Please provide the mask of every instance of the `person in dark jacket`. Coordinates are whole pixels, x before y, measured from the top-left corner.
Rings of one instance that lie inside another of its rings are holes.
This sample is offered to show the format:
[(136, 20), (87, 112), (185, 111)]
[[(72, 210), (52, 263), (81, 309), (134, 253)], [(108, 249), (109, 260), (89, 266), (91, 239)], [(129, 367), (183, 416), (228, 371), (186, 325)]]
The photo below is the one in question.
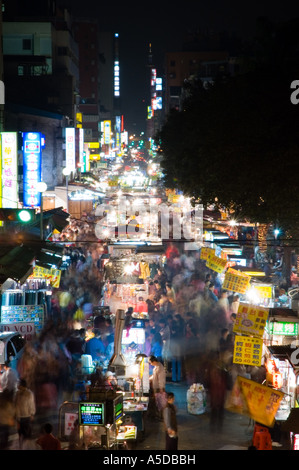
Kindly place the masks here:
[(178, 450), (178, 432), (177, 424), (176, 409), (174, 405), (175, 397), (172, 391), (167, 394), (167, 404), (163, 410), (163, 419), (165, 427), (165, 438), (166, 436), (165, 445), (165, 450)]

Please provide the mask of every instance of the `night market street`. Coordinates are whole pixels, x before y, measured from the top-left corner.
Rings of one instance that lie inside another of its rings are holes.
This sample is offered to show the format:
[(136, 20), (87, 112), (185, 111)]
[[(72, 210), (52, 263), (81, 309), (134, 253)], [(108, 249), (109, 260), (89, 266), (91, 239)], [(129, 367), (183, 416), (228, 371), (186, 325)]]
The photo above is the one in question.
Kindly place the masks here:
[(64, 459), (91, 456), (105, 464), (138, 466), (134, 456), (212, 451), (299, 451), (299, 161), (298, 157), (299, 99), (299, 1), (268, 2), (197, 2), (177, 5), (151, 2), (144, 6), (94, 0), (8, 0), (0, 1), (0, 450), (15, 452), (24, 464), (23, 453), (34, 451), (64, 451)]

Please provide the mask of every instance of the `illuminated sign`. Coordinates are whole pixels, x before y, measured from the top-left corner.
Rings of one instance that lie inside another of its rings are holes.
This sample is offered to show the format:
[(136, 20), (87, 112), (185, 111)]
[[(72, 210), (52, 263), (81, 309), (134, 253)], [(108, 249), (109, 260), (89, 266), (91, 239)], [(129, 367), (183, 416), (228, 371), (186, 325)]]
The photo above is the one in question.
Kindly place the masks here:
[(156, 91), (162, 91), (162, 78), (156, 78)]
[(79, 405), (79, 424), (82, 425), (93, 426), (104, 425), (104, 403), (87, 403), (81, 402)]
[(156, 77), (157, 79), (156, 69), (152, 69), (151, 72), (151, 87), (155, 87), (156, 85)]
[(120, 71), (119, 62), (117, 59), (114, 63), (114, 96), (119, 97), (120, 95), (120, 77), (119, 73)]
[(296, 336), (298, 335), (298, 323), (296, 322), (288, 322), (272, 321), (274, 322), (269, 322), (267, 325), (267, 330), (268, 330), (270, 334), (275, 335)]
[(23, 202), (25, 207), (39, 207), (41, 202), (41, 194), (38, 190), (38, 184), (41, 180), (41, 150), (42, 146), (41, 135), (39, 132), (25, 132), (23, 136)]
[(242, 303), (240, 303), (234, 324), (233, 331), (234, 333), (238, 333), (249, 334), (259, 337), (263, 337), (265, 327), (269, 312), (269, 309), (264, 307)]
[(2, 192), (1, 196), (2, 198), (2, 202), (1, 206), (4, 208), (16, 208), (18, 205), (17, 163), (17, 132), (1, 132), (1, 142), (2, 164), (1, 170)]
[(104, 122), (104, 143), (106, 144), (110, 144), (111, 138), (111, 121), (109, 120), (105, 121)]
[(84, 132), (83, 128), (79, 128), (79, 163), (81, 168), (81, 172), (83, 172), (87, 171), (85, 167), (84, 156)]
[(75, 128), (65, 128), (65, 141), (66, 161), (66, 168), (70, 170), (71, 171), (75, 171), (76, 169), (75, 147)]
[(76, 113), (76, 127), (78, 128), (82, 128), (83, 116), (83, 114), (81, 113)]
[(260, 367), (261, 365), (262, 353), (262, 349), (263, 343), (262, 339), (243, 336), (239, 336), (235, 335), (234, 348), (233, 363), (238, 364), (250, 365)]

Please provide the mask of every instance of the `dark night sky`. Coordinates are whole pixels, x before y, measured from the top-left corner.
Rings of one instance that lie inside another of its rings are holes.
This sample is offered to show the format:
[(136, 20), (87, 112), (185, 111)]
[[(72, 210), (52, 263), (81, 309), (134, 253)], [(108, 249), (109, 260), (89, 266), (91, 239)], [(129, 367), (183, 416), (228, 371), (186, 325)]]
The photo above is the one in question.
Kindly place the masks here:
[(69, 0), (73, 6), (75, 12), (82, 16), (98, 17), (101, 30), (120, 33), (121, 86), (122, 110), (125, 120), (125, 126), (131, 133), (134, 129), (138, 132), (145, 129), (146, 104), (145, 100), (146, 72), (146, 63), (149, 42), (152, 44), (153, 61), (157, 66), (158, 76), (162, 75), (162, 66), (165, 52), (181, 49), (183, 38), (188, 31), (207, 30), (234, 32), (245, 39), (252, 38), (255, 31), (256, 19), (260, 16), (264, 16), (275, 22), (286, 21), (290, 19), (299, 18), (299, 2), (292, 0), (250, 0), (226, 0), (169, 2), (157, 1), (138, 2), (90, 0)]

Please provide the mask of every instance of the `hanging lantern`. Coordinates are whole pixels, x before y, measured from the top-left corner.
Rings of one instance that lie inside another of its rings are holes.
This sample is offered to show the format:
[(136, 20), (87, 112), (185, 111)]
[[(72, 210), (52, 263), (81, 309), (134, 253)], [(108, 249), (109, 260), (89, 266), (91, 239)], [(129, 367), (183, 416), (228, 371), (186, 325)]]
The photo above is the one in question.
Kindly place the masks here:
[(275, 371), (273, 375), (273, 385), (275, 389), (281, 389), (283, 384), (283, 379), (282, 375), (279, 371)]
[(269, 374), (272, 375), (275, 373), (276, 369), (276, 365), (274, 360), (272, 359), (268, 359), (265, 364), (266, 369)]

